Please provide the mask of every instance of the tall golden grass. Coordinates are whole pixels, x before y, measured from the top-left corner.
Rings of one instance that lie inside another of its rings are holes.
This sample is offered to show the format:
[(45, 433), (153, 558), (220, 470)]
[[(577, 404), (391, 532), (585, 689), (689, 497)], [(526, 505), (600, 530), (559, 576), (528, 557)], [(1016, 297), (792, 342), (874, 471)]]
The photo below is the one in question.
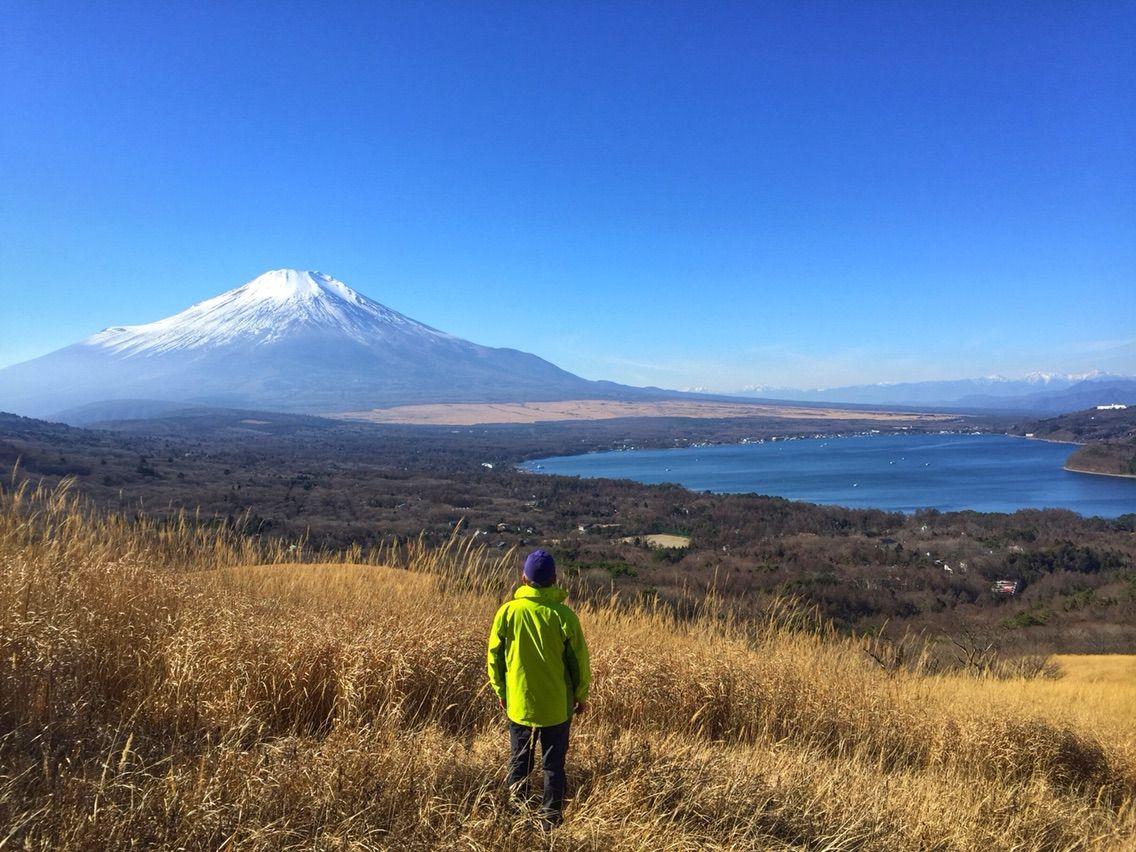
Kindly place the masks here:
[(503, 720), (484, 683), (484, 642), (489, 620), (514, 579), (513, 563), (458, 541), (433, 551), (419, 542), (378, 552), (288, 554), (275, 545), (184, 517), (163, 523), (97, 513), (68, 491), (10, 486), (0, 493), (0, 849), (568, 849), (1051, 850), (1136, 848), (1136, 740), (1131, 736), (1136, 687), (1082, 664), (1082, 675), (1057, 681), (932, 675), (877, 666), (859, 642), (834, 636), (809, 620), (775, 608), (764, 621), (733, 619), (719, 601), (681, 619), (665, 609), (584, 596), (577, 604), (593, 653), (595, 680), (589, 713), (575, 723), (569, 764), (573, 792), (565, 825), (548, 834), (504, 808), (500, 791), (507, 748)]

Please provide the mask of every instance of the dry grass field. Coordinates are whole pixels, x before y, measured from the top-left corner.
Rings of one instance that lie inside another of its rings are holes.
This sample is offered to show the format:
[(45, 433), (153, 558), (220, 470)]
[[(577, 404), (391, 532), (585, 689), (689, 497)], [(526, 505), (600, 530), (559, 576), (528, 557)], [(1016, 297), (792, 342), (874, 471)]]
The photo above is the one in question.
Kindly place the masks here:
[(692, 539), (688, 536), (672, 534), (649, 534), (641, 536), (632, 536), (621, 539), (624, 543), (634, 543), (639, 540), (650, 547), (669, 549), (679, 549), (688, 547)]
[(955, 415), (918, 414), (758, 403), (737, 403), (672, 400), (636, 402), (605, 400), (570, 400), (564, 401), (517, 403), (464, 403), (408, 405), (344, 413), (336, 416), (343, 419), (392, 424), (429, 425), (464, 425), (519, 424), (577, 420), (590, 421), (638, 417), (680, 417), (706, 419), (739, 418), (762, 418), (775, 420), (868, 422), (895, 425), (957, 422)]
[(1079, 728), (1095, 731), (1103, 740), (1111, 742), (1120, 750), (1136, 761), (1136, 655), (1059, 655), (1054, 657), (1063, 675), (1057, 680), (986, 681), (961, 678), (950, 686), (959, 700), (980, 702), (997, 699), (1021, 712), (1038, 709), (1057, 718), (1066, 718)]
[(373, 553), (299, 554), (291, 561), (268, 545), (189, 522), (165, 523), (98, 515), (67, 494), (8, 489), (0, 495), (0, 849), (386, 849), (1119, 850), (1136, 848), (1136, 752), (1132, 658), (1064, 658), (1060, 680), (999, 679), (883, 670), (853, 641), (835, 636), (806, 617), (775, 606), (761, 623), (734, 619), (712, 598), (682, 622), (666, 611), (592, 599), (577, 604), (593, 653), (595, 680), (590, 712), (576, 723), (569, 764), (573, 793), (564, 826), (549, 834), (502, 808), (500, 792), (506, 745), (503, 720), (484, 683), (484, 633), (512, 578), (512, 566), (462, 545), (431, 551), (419, 546)]

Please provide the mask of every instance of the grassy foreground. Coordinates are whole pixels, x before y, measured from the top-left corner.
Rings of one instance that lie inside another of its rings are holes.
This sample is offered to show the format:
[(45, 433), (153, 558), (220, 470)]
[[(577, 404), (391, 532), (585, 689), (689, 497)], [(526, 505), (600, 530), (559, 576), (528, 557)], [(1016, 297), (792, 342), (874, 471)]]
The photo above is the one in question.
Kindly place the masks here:
[(758, 624), (725, 618), (712, 602), (679, 623), (671, 614), (596, 599), (578, 603), (596, 674), (590, 713), (575, 725), (569, 763), (572, 797), (565, 826), (548, 835), (499, 806), (506, 742), (501, 715), (485, 686), (484, 641), (490, 619), (513, 577), (511, 567), (468, 549), (312, 555), (306, 564), (289, 563), (262, 543), (185, 522), (165, 525), (93, 514), (68, 493), (0, 491), (0, 849), (720, 849), (1039, 850), (1136, 848), (1136, 689), (1131, 658), (1067, 658), (1062, 680), (991, 679), (882, 670), (859, 646), (782, 612)]

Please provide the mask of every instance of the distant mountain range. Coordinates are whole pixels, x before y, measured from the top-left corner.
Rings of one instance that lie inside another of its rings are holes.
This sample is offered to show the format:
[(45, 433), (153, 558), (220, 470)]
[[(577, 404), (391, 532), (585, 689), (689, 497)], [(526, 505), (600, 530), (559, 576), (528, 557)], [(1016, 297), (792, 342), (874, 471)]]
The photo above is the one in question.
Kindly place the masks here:
[(742, 389), (737, 395), (754, 398), (888, 406), (920, 406), (1048, 412), (1074, 411), (1108, 403), (1136, 403), (1136, 378), (1095, 372), (1083, 374), (1059, 374), (1037, 373), (1018, 379), (997, 376), (958, 380), (871, 384), (809, 390), (783, 387), (753, 386)]
[(36, 359), (0, 370), (0, 410), (38, 417), (54, 417), (79, 409), (79, 420), (90, 420), (93, 411), (104, 419), (169, 410), (170, 403), (309, 413), (339, 412), (399, 404), (459, 402), (509, 402), (650, 397), (662, 392), (583, 379), (529, 353), (479, 345), (424, 325), (361, 294), (329, 276), (318, 272), (283, 269), (267, 272), (244, 285), (197, 304), (173, 316), (143, 325), (108, 328), (79, 342)]

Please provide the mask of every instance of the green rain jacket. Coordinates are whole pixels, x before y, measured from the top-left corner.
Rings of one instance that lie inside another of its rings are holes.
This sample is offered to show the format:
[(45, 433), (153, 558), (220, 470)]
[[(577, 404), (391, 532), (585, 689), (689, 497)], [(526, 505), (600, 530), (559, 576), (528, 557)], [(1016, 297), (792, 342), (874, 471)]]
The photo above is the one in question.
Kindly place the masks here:
[(556, 587), (540, 588), (524, 585), (515, 592), (514, 599), (502, 605), (496, 614), (488, 640), (488, 673), (491, 686), (499, 699), (505, 701), (508, 717), (516, 723), (527, 726), (547, 727), (560, 724), (571, 718), (575, 702), (586, 701), (591, 679), (589, 655), (577, 615), (563, 603), (568, 594), (564, 589)]

